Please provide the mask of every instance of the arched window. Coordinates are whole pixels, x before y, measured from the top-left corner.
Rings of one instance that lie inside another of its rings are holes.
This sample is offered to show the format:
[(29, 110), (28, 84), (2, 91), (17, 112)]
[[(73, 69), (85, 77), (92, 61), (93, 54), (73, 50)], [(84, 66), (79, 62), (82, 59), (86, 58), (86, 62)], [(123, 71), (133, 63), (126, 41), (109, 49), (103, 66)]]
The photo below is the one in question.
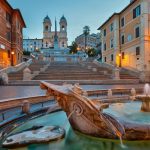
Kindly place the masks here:
[(49, 28), (47, 24), (45, 27), (45, 31), (48, 31)]
[(62, 26), (62, 30), (64, 31), (65, 30), (65, 26), (63, 24)]
[(65, 43), (63, 41), (62, 43), (62, 47), (65, 47)]

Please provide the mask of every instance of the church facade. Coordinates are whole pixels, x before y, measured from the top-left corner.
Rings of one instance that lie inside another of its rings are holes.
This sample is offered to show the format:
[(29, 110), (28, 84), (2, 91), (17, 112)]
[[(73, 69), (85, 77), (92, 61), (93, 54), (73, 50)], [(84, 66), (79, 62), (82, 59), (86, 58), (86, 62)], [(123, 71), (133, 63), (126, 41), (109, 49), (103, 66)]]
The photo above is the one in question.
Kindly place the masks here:
[(57, 31), (57, 22), (55, 18), (55, 31), (52, 31), (52, 23), (49, 17), (47, 15), (44, 19), (43, 26), (43, 48), (50, 48), (48, 47), (52, 48), (56, 45), (54, 45), (56, 38), (57, 35), (58, 39), (58, 47), (61, 48), (67, 48), (68, 44), (67, 31), (67, 21), (65, 17), (63, 15), (61, 18), (59, 23), (59, 27), (60, 27), (59, 31)]
[(67, 20), (64, 16), (64, 15), (60, 18), (59, 25), (59, 30), (58, 28), (57, 21), (55, 18), (54, 30), (52, 30), (53, 25), (51, 21), (51, 20), (48, 15), (44, 18), (43, 23), (43, 38), (41, 39), (36, 39), (38, 38), (32, 39), (24, 39), (23, 42), (23, 47), (24, 51), (28, 51), (32, 52), (39, 51), (42, 49), (55, 49), (53, 48), (62, 49), (66, 49), (68, 46), (67, 29)]

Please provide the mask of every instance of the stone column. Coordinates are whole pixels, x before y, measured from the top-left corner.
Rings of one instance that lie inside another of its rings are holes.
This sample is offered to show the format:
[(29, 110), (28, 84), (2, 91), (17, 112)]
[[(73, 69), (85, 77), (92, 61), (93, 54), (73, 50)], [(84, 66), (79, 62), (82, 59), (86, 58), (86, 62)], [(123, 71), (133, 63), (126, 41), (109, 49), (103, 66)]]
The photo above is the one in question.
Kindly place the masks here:
[(27, 101), (23, 101), (22, 108), (22, 113), (29, 114), (30, 112), (30, 103)]
[(113, 72), (113, 79), (118, 80), (120, 80), (120, 70), (117, 68), (115, 68)]
[(113, 96), (112, 90), (110, 89), (109, 88), (107, 95), (110, 100)]
[(70, 57), (68, 57), (66, 58), (68, 63), (71, 63), (72, 62), (72, 58)]
[(82, 62), (82, 58), (80, 57), (78, 57), (78, 62)]
[(140, 74), (140, 82), (144, 83), (145, 81), (146, 75), (145, 77), (145, 72), (142, 71)]
[(32, 79), (32, 77), (31, 70), (29, 68), (25, 68), (23, 71), (23, 80), (25, 81), (26, 80), (27, 81)]
[(41, 56), (40, 54), (38, 59), (41, 61), (45, 60), (44, 59), (44, 57), (41, 53)]
[(52, 55), (50, 58), (50, 62), (54, 62), (54, 57)]
[(97, 68), (93, 68), (92, 70), (93, 72), (97, 72)]

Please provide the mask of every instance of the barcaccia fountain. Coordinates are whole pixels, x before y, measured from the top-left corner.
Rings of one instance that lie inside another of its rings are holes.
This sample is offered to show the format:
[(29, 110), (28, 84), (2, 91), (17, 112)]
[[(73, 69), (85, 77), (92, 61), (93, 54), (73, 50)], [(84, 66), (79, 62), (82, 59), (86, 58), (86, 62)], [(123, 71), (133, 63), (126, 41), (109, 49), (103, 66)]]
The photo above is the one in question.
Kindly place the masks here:
[[(39, 118), (40, 121), (36, 122), (43, 122), (44, 126), (42, 128), (48, 124), (45, 123), (49, 121), (50, 127), (47, 126), (48, 130), (44, 130), (44, 134), (44, 135), (49, 136), (49, 138), (46, 140), (50, 142), (55, 139), (56, 144), (56, 148), (62, 150), (66, 149), (65, 147), (61, 148), (57, 145), (64, 145), (57, 139), (61, 139), (70, 145), (73, 141), (79, 143), (86, 142), (83, 140), (74, 141), (78, 138), (74, 134), (74, 138), (71, 143), (68, 137), (69, 132), (67, 128), (68, 120), (74, 132), (87, 136), (101, 140), (100, 145), (103, 144), (107, 145), (105, 141), (109, 139), (109, 140), (119, 140), (121, 144), (121, 149), (124, 148), (124, 141), (138, 141), (140, 144), (140, 141), (150, 141), (150, 109), (149, 105), (150, 101), (150, 86), (146, 83), (144, 90), (144, 94), (138, 95), (135, 89), (132, 88), (128, 99), (124, 100), (120, 97), (117, 101), (113, 94), (113, 90), (109, 89), (106, 93), (107, 98), (92, 99), (88, 94), (88, 91), (84, 91), (79, 84), (69, 85), (65, 84), (61, 86), (51, 84), (43, 81), (41, 84), (41, 89), (46, 90), (46, 95), (54, 97), (58, 105), (62, 110), (59, 114), (55, 119), (55, 125), (53, 121), (54, 119), (53, 114), (49, 119), (48, 116), (51, 111), (51, 107), (46, 114), (45, 120)], [(9, 136), (4, 143), (6, 147), (7, 146), (12, 144), (9, 141)], [(113, 150), (113, 145), (108, 147), (107, 150)], [(35, 120), (29, 122), (29, 124), (36, 124)], [(80, 148), (76, 145), (73, 149), (77, 150)], [(45, 131), (53, 133), (48, 135)], [(35, 141), (30, 143), (29, 140), (27, 144), (35, 143)], [(86, 147), (94, 148), (86, 143), (88, 146)], [(54, 134), (54, 138), (51, 138), (52, 134)], [(64, 118), (63, 112), (67, 117)], [(106, 147), (101, 149), (103, 150), (107, 149)], [(15, 138), (18, 134), (14, 135)], [(111, 142), (112, 145), (115, 142)], [(136, 146), (136, 150), (139, 146)], [(118, 147), (117, 150), (121, 150)], [(89, 140), (86, 138), (87, 142)], [(96, 141), (92, 139), (91, 141)], [(21, 144), (16, 143), (21, 146)], [(53, 143), (52, 148), (53, 150)], [(127, 98), (127, 96), (124, 97)], [(60, 120), (63, 119), (63, 121)], [(40, 141), (37, 142), (40, 143)]]

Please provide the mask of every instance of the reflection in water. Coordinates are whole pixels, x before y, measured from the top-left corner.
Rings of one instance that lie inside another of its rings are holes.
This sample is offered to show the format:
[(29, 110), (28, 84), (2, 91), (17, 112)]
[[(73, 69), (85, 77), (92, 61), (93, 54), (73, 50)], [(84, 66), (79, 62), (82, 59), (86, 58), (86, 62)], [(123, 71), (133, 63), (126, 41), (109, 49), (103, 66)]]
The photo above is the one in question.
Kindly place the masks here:
[[(113, 140), (96, 138), (84, 135), (77, 132), (74, 132), (68, 122), (66, 130), (66, 134), (65, 138), (59, 141), (50, 143), (48, 144), (39, 144), (29, 145), (29, 146), (24, 148), (16, 149), (14, 150), (124, 150), (120, 145), (120, 144), (119, 140)], [(67, 118), (64, 112), (57, 112), (57, 113), (51, 114), (32, 120), (17, 128), (13, 133), (24, 130), (37, 124), (46, 125), (58, 125), (62, 126), (64, 122)], [(124, 141), (124, 143), (127, 147), (126, 146), (125, 150), (149, 150), (150, 148), (150, 143), (149, 141), (145, 142), (141, 141), (133, 142), (135, 141), (128, 142)]]

